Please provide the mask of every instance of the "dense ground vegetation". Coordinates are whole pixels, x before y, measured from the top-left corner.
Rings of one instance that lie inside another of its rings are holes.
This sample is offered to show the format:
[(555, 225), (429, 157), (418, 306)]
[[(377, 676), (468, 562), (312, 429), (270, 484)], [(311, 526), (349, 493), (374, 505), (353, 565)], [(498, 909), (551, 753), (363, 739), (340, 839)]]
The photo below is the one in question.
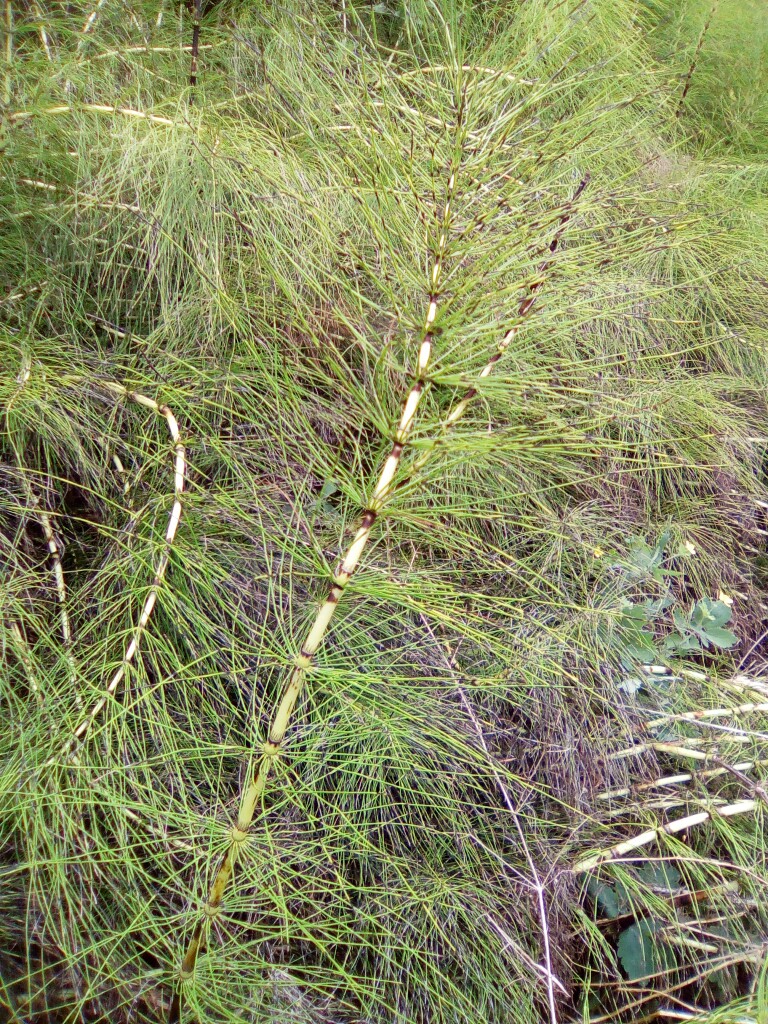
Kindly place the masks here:
[(766, 487), (768, 352), (768, 14), (760, 0), (551, 0), (185, 4), (4, 2), (0, 113), (0, 565), (0, 1006), (5, 1019), (393, 1024), (765, 1020), (768, 876), (764, 836), (768, 750)]

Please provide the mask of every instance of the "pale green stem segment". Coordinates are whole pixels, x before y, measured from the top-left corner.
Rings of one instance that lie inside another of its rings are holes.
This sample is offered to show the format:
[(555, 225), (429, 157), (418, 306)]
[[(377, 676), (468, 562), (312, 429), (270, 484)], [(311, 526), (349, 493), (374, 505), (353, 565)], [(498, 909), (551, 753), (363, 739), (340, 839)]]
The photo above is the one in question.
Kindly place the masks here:
[(686, 831), (699, 824), (721, 817), (730, 817), (755, 811), (760, 803), (754, 799), (745, 799), (725, 805), (694, 813), (647, 830), (609, 848), (584, 858), (573, 865), (571, 871), (575, 874), (590, 872), (601, 865), (625, 856), (625, 855), (659, 840), (663, 836)]
[[(308, 670), (325, 636), (339, 601), (364, 552), (380, 510), (392, 492), (395, 476), (427, 384), (426, 376), (433, 348), (433, 325), (437, 314), (442, 271), (451, 219), (451, 205), (455, 191), (456, 173), (459, 157), (455, 157), (449, 177), (429, 281), (429, 299), (422, 330), (414, 381), (404, 403), (390, 452), (384, 463), (359, 526), (333, 577), (333, 583), (299, 651), (250, 780), (242, 792), (237, 822), (230, 832), (229, 843), (214, 877), (201, 917), (195, 926), (178, 976), (182, 982), (192, 977), (203, 938), (204, 920), (215, 918), (220, 912), (222, 899), (234, 869), (242, 845), (247, 839), (256, 809), (261, 800), (274, 759), (279, 754)], [(180, 1021), (180, 993), (177, 989), (173, 998), (169, 1015), (169, 1022)]]
[(86, 103), (77, 105), (61, 104), (43, 108), (39, 111), (29, 110), (16, 111), (9, 114), (8, 119), (12, 122), (18, 122), (31, 118), (37, 114), (52, 115), (75, 113), (79, 111), (95, 113), (120, 114), (127, 117), (144, 120), (150, 123), (174, 127), (186, 128), (188, 126), (183, 122), (178, 122), (163, 116), (155, 115), (138, 109), (101, 104)]
[(25, 481), (29, 502), (36, 509), (45, 538), (54, 575), (59, 604), (61, 628), (65, 656), (68, 663), (70, 682), (78, 709), (82, 708), (82, 701), (76, 689), (77, 679), (77, 672), (72, 650), (72, 633), (67, 604), (67, 596), (66, 585), (58, 542), (53, 530), (51, 520), (31, 485)]
[(43, 47), (49, 62), (53, 61), (53, 56), (45, 27), (43, 13), (38, 3), (33, 1), (32, 8), (34, 15), (38, 22), (38, 30)]
[(768, 765), (768, 758), (764, 758), (706, 770), (689, 771), (659, 778), (643, 783), (637, 783), (629, 787), (612, 790), (597, 794), (596, 800), (613, 802), (619, 799), (633, 797), (650, 790), (675, 786), (692, 781), (720, 777), (729, 773), (745, 772)]
[(132, 637), (119, 667), (112, 676), (103, 694), (76, 728), (70, 737), (63, 745), (58, 754), (46, 763), (46, 767), (50, 767), (60, 759), (68, 756), (73, 747), (84, 738), (95, 720), (105, 707), (110, 697), (116, 692), (139, 648), (141, 638), (147, 626), (153, 610), (170, 561), (171, 547), (176, 535), (182, 511), (181, 499), (183, 493), (186, 471), (186, 452), (175, 416), (167, 405), (163, 405), (116, 382), (107, 382), (102, 385), (115, 394), (145, 407), (165, 418), (174, 446), (174, 500), (166, 532), (164, 547), (157, 563), (153, 581), (145, 601)]
[[(573, 205), (587, 186), (589, 179), (588, 174), (581, 181), (559, 219), (559, 225), (548, 247), (549, 256), (537, 267), (536, 280), (530, 285), (527, 296), (521, 301), (517, 313), (517, 323), (507, 330), (498, 344), (497, 350), (478, 375), (481, 380), (490, 376), (496, 364), (500, 360), (520, 331), (525, 319), (530, 313), (535, 301), (536, 294), (545, 280), (552, 263), (552, 258), (573, 212)], [(401, 481), (399, 486), (403, 486), (413, 479), (425, 465), (438, 445), (442, 443), (450, 430), (464, 414), (478, 392), (477, 387), (470, 387), (453, 407), (443, 423), (441, 435), (436, 438), (412, 464), (408, 476)]]
[(38, 705), (42, 705), (43, 701), (42, 695), (39, 683), (37, 679), (32, 660), (29, 654), (26, 641), (17, 622), (11, 622), (11, 636), (19, 658), (26, 672), (29, 688), (34, 695)]

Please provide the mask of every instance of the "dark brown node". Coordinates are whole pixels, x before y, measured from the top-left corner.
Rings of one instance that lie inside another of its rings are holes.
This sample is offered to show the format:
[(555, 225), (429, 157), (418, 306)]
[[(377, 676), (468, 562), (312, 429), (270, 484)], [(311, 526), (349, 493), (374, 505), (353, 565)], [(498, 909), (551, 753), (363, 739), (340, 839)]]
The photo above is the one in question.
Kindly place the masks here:
[[(377, 517), (377, 511), (368, 508), (364, 513), (361, 520), (361, 529), (369, 530), (372, 527)], [(393, 449), (393, 455), (394, 453), (394, 447)]]

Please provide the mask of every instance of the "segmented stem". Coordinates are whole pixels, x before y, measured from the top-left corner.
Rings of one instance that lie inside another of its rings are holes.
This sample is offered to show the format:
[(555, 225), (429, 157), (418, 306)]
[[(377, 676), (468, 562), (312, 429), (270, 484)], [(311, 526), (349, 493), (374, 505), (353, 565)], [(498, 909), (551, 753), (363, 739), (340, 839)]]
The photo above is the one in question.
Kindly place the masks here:
[(191, 48), (190, 71), (190, 77), (189, 82), (191, 89), (194, 89), (197, 83), (197, 79), (199, 48), (200, 28), (202, 13), (202, 0), (193, 0), (193, 27)]
[[(478, 375), (481, 380), (489, 376), (521, 329), (523, 322), (533, 308), (537, 293), (544, 282), (553, 262), (552, 258), (573, 212), (573, 205), (588, 185), (590, 178), (587, 174), (580, 182), (570, 202), (565, 208), (559, 220), (559, 225), (548, 247), (549, 254), (537, 269), (535, 281), (529, 286), (528, 293), (521, 301), (517, 311), (517, 322), (505, 332), (499, 343), (496, 351)], [(452, 408), (442, 425), (442, 432), (411, 465), (408, 475), (399, 482), (398, 487), (404, 487), (420, 472), (438, 446), (444, 442), (450, 430), (464, 414), (467, 408), (478, 393), (478, 388), (472, 385)]]
[(11, 622), (10, 626), (11, 630), (11, 634), (16, 650), (17, 654), (26, 674), (29, 688), (34, 695), (38, 705), (42, 706), (43, 700), (40, 686), (34, 669), (34, 665), (31, 657), (29, 653), (28, 646), (20, 627), (17, 622)]
[(53, 60), (53, 56), (45, 27), (43, 13), (38, 3), (33, 1), (32, 8), (35, 18), (39, 21), (38, 30), (43, 47), (49, 62)]
[(165, 418), (174, 446), (175, 455), (174, 468), (174, 500), (166, 532), (164, 547), (157, 563), (153, 581), (141, 612), (131, 640), (126, 650), (121, 664), (111, 678), (104, 692), (59, 751), (58, 755), (47, 761), (46, 767), (53, 765), (60, 759), (69, 755), (73, 747), (85, 737), (95, 720), (105, 707), (109, 699), (117, 690), (136, 654), (155, 605), (170, 559), (171, 547), (176, 535), (182, 511), (181, 501), (186, 473), (186, 454), (176, 419), (170, 408), (114, 382), (107, 382), (102, 385), (115, 394), (141, 405)]
[(38, 110), (23, 110), (13, 112), (7, 115), (9, 121), (14, 123), (29, 119), (39, 114), (52, 115), (75, 113), (79, 111), (95, 113), (120, 114), (127, 117), (145, 120), (150, 123), (174, 127), (187, 128), (187, 124), (182, 121), (175, 121), (169, 118), (153, 114), (133, 108), (91, 103), (85, 103), (77, 105), (63, 104), (54, 105)]
[[(204, 923), (219, 916), (223, 897), (233, 873), (242, 844), (248, 839), (256, 808), (262, 798), (273, 761), (279, 754), (308, 670), (332, 620), (337, 605), (366, 547), (381, 507), (394, 490), (394, 481), (421, 398), (427, 385), (426, 376), (433, 347), (433, 330), (440, 294), (440, 281), (455, 188), (456, 170), (454, 166), (449, 177), (435, 257), (430, 275), (430, 293), (421, 339), (414, 382), (404, 403), (391, 450), (383, 466), (357, 531), (335, 574), (331, 588), (298, 654), (250, 781), (242, 792), (238, 818), (230, 833), (229, 843), (220, 862), (201, 915), (194, 928), (180, 968), (179, 979), (182, 983), (192, 977), (203, 940)], [(573, 205), (588, 184), (589, 176), (584, 177), (559, 220), (558, 228), (549, 244), (547, 258), (538, 266), (537, 277), (517, 310), (517, 323), (506, 331), (494, 354), (480, 373), (481, 380), (488, 376), (518, 333), (523, 319), (531, 312), (537, 293), (544, 281), (565, 228), (571, 218)], [(477, 388), (471, 387), (454, 407), (443, 426), (444, 434), (459, 420), (477, 393)], [(176, 988), (169, 1013), (169, 1024), (177, 1024), (181, 1013), (181, 989)], [(442, 437), (411, 466), (410, 477), (421, 469)]]
[(678, 104), (676, 111), (676, 116), (680, 116), (682, 112), (687, 95), (689, 91), (701, 51), (711, 24), (720, 6), (720, 0), (714, 0), (706, 20), (702, 28), (693, 57), (684, 81), (684, 86)]
[[(596, 799), (607, 802), (619, 799), (632, 797), (649, 790), (678, 785), (690, 782), (719, 777), (729, 773), (744, 772), (768, 765), (768, 758), (740, 762), (733, 765), (704, 770), (696, 770), (658, 778), (648, 782), (634, 784), (628, 787), (616, 789), (597, 794)], [(710, 754), (709, 760), (713, 760)]]
[[(98, 0), (95, 6), (89, 14), (83, 26), (81, 33), (83, 37), (89, 33), (93, 26), (97, 18), (99, 13), (105, 2), (105, 0)], [(78, 46), (78, 49), (82, 43), (82, 39)]]
[[(61, 629), (65, 655), (70, 673), (70, 683), (74, 690), (76, 683), (76, 668), (72, 652), (72, 630), (68, 611), (66, 586), (61, 557), (60, 545), (54, 532), (50, 516), (42, 505), (38, 496), (25, 474), (22, 467), (21, 479), (29, 504), (36, 512), (43, 532), (49, 553), (54, 576), (59, 606)], [(17, 380), (19, 387), (17, 394), (25, 387), (31, 376), (32, 368), (31, 360), (25, 356)], [(81, 704), (79, 694), (75, 690), (75, 698), (79, 710)], [(39, 690), (35, 689), (36, 696), (41, 700)], [(14, 622), (13, 629), (18, 631), (18, 627)]]
[(697, 825), (718, 817), (730, 817), (754, 811), (759, 803), (753, 799), (745, 799), (707, 810), (700, 811), (647, 830), (609, 848), (582, 859), (573, 865), (571, 870), (575, 874), (588, 872), (603, 864), (617, 859), (654, 842), (664, 835), (670, 835), (685, 831)]
[[(308, 671), (329, 627), (337, 606), (364, 552), (381, 509), (394, 488), (394, 480), (423, 395), (428, 386), (427, 377), (434, 341), (434, 325), (441, 293), (441, 280), (452, 216), (451, 210), (462, 151), (458, 146), (451, 164), (429, 279), (428, 305), (421, 331), (416, 370), (411, 388), (404, 402), (391, 449), (383, 465), (357, 530), (335, 573), (329, 592), (294, 660), (294, 664), (250, 779), (242, 791), (237, 822), (231, 830), (228, 844), (214, 876), (202, 914), (195, 925), (180, 968), (179, 979), (182, 983), (192, 977), (202, 942), (205, 921), (213, 919), (220, 913), (222, 899), (232, 876), (239, 852), (247, 839), (256, 809), (262, 798), (274, 759), (279, 755)], [(174, 993), (169, 1013), (170, 1024), (181, 1020), (181, 990), (179, 986)], [(457, 111), (457, 139), (461, 138), (463, 127), (463, 103)]]
[(41, 504), (39, 498), (29, 482), (25, 480), (26, 489), (30, 503), (36, 510), (45, 538), (54, 575), (59, 607), (61, 629), (65, 656), (68, 664), (70, 679), (78, 709), (83, 705), (76, 689), (77, 675), (76, 667), (72, 651), (72, 632), (67, 603), (66, 583), (63, 570), (60, 547), (52, 526), (50, 517)]

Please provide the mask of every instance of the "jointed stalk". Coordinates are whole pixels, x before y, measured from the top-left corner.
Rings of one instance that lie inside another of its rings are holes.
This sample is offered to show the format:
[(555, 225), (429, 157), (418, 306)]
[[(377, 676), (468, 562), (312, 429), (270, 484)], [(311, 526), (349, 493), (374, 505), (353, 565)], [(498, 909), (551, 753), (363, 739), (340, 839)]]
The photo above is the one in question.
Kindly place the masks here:
[[(478, 375), (481, 380), (487, 378), (519, 332), (523, 321), (531, 312), (538, 292), (552, 264), (552, 259), (565, 229), (571, 218), (573, 205), (589, 183), (589, 175), (586, 175), (579, 184), (559, 221), (559, 226), (548, 247), (549, 256), (538, 266), (536, 279), (530, 286), (527, 294), (521, 301), (517, 311), (517, 322), (506, 331), (499, 343), (496, 351)], [(398, 487), (404, 487), (417, 475), (427, 462), (436, 448), (445, 441), (447, 435), (451, 429), (465, 413), (467, 408), (478, 393), (478, 388), (472, 385), (452, 408), (443, 423), (441, 432), (413, 463), (407, 476), (399, 482)]]
[[(404, 404), (391, 451), (387, 457), (357, 531), (340, 564), (329, 592), (298, 654), (251, 778), (242, 793), (237, 822), (231, 830), (228, 844), (212, 882), (202, 915), (194, 927), (181, 967), (179, 977), (182, 983), (192, 977), (202, 943), (205, 920), (217, 918), (242, 845), (248, 838), (256, 808), (262, 798), (273, 761), (279, 754), (308, 670), (332, 620), (337, 605), (368, 543), (372, 529), (382, 506), (394, 489), (394, 479), (423, 394), (427, 385), (426, 374), (432, 351), (433, 338), (432, 329), (439, 299), (441, 273), (451, 215), (451, 204), (455, 189), (456, 165), (449, 176), (439, 237), (430, 277), (429, 303), (422, 332), (415, 379)], [(581, 181), (560, 220), (558, 228), (548, 247), (548, 256), (539, 266), (536, 279), (518, 308), (516, 324), (506, 331), (495, 353), (480, 373), (481, 379), (488, 376), (520, 330), (520, 323), (530, 312), (572, 212), (572, 205), (584, 190), (589, 180), (588, 176)], [(477, 393), (477, 388), (471, 387), (454, 407), (444, 425), (444, 434), (459, 420)], [(174, 993), (169, 1016), (171, 1024), (180, 1020), (181, 1004), (180, 989)], [(443, 438), (439, 438), (412, 466), (409, 478), (424, 465), (435, 446)]]
[(19, 625), (15, 622), (11, 622), (10, 626), (11, 630), (11, 636), (16, 649), (17, 655), (26, 673), (29, 689), (34, 695), (38, 705), (42, 706), (43, 700), (41, 689), (35, 672), (34, 667), (28, 648), (26, 641)]
[[(603, 801), (612, 801), (633, 796), (645, 791), (670, 786), (722, 776), (729, 773), (744, 772), (768, 765), (768, 758), (764, 758), (711, 769), (680, 773), (655, 779), (649, 782), (637, 783), (631, 786), (616, 789), (597, 794), (596, 799)], [(713, 760), (711, 754), (708, 760)]]
[[(28, 686), (31, 692), (35, 694), (38, 704), (42, 705), (42, 695), (27, 642), (16, 622), (11, 622), (11, 634), (16, 650), (17, 655), (26, 673)], [(188, 852), (192, 849), (190, 844), (182, 840), (169, 838), (162, 831), (157, 829), (150, 821), (142, 817), (124, 804), (120, 804), (117, 808), (122, 815), (137, 827), (167, 842), (169, 846), (181, 851)], [(109, 792), (98, 782), (93, 782), (93, 788), (109, 800)], [(73, 762), (78, 764), (77, 758), (73, 757)]]
[[(85, 22), (81, 31), (81, 36), (84, 37), (91, 31), (99, 13), (105, 2), (105, 0), (98, 0), (95, 6), (89, 14)], [(82, 47), (82, 37), (78, 45), (78, 50)]]
[(67, 756), (78, 741), (82, 740), (122, 681), (139, 648), (140, 642), (150, 618), (170, 560), (171, 547), (177, 531), (181, 513), (181, 497), (183, 492), (186, 469), (186, 455), (176, 419), (167, 405), (161, 405), (152, 399), (128, 389), (122, 385), (114, 382), (106, 382), (103, 386), (114, 393), (152, 410), (166, 420), (175, 449), (174, 480), (174, 491), (175, 497), (166, 532), (164, 547), (157, 564), (153, 581), (139, 617), (133, 636), (126, 650), (120, 666), (112, 676), (104, 692), (59, 751), (58, 755), (47, 762), (46, 767), (55, 764), (59, 759)]
[[(364, 552), (381, 509), (393, 490), (394, 480), (423, 395), (428, 385), (427, 374), (433, 347), (433, 328), (441, 292), (441, 280), (452, 214), (451, 209), (462, 150), (458, 149), (452, 160), (430, 273), (428, 305), (422, 329), (414, 380), (403, 406), (391, 449), (380, 472), (357, 530), (335, 573), (331, 587), (298, 653), (251, 777), (242, 791), (237, 821), (230, 833), (229, 843), (216, 871), (202, 914), (194, 928), (183, 959), (179, 976), (181, 983), (192, 977), (202, 942), (205, 919), (213, 919), (220, 913), (222, 900), (235, 866), (239, 852), (248, 838), (256, 809), (262, 798), (274, 759), (279, 755), (309, 668), (325, 636), (341, 597)], [(173, 997), (169, 1013), (169, 1022), (180, 1021), (181, 994), (178, 988)], [(463, 106), (459, 106), (457, 117), (457, 131), (460, 140), (463, 129)]]
[(38, 30), (43, 47), (49, 62), (53, 61), (53, 56), (45, 27), (43, 12), (37, 2), (33, 2), (32, 7), (35, 16), (39, 22)]
[(36, 511), (44, 534), (54, 575), (59, 606), (61, 630), (65, 656), (68, 664), (70, 681), (78, 708), (82, 707), (80, 697), (76, 690), (77, 673), (72, 650), (72, 633), (68, 610), (66, 584), (62, 565), (60, 548), (52, 526), (50, 517), (41, 504), (31, 485), (23, 477), (29, 501)]
[(648, 845), (664, 835), (670, 835), (685, 831), (692, 827), (718, 817), (730, 817), (754, 811), (759, 803), (753, 799), (746, 799), (708, 810), (701, 811), (650, 829), (607, 849), (582, 859), (575, 863), (571, 870), (575, 874), (588, 872), (603, 864), (617, 859), (635, 850)]
[(199, 52), (200, 25), (202, 14), (202, 0), (193, 0), (192, 10), (193, 12), (193, 27), (191, 47), (190, 70), (190, 77), (189, 81), (190, 87), (193, 91), (197, 83), (198, 58)]
[(756, 703), (752, 702), (734, 707), (706, 708), (694, 711), (665, 715), (645, 723), (645, 729), (656, 728), (674, 722), (682, 722), (701, 723), (713, 718), (728, 717), (759, 712), (768, 712), (768, 702)]
[(24, 110), (12, 112), (8, 116), (8, 120), (13, 123), (19, 122), (31, 118), (37, 114), (52, 115), (75, 113), (79, 111), (95, 113), (120, 114), (127, 117), (145, 120), (153, 124), (184, 128), (188, 127), (186, 123), (133, 108), (102, 104), (84, 103), (79, 105), (65, 104), (59, 104), (37, 110)]
[(681, 115), (697, 64), (698, 60), (711, 24), (720, 6), (720, 0), (714, 0), (708, 15), (702, 28), (697, 44), (692, 61), (684, 80), (684, 84), (676, 111), (676, 117)]

